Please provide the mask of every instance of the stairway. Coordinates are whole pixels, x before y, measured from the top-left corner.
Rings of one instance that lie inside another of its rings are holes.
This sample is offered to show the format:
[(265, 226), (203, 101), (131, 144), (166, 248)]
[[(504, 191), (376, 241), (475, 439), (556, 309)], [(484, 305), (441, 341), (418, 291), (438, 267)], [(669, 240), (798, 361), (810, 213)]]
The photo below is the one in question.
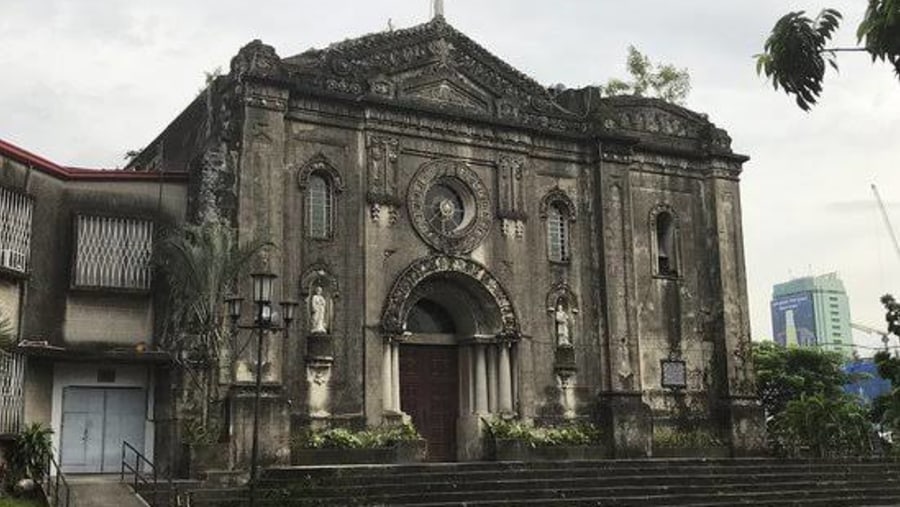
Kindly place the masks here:
[[(263, 471), (257, 506), (467, 506), (682, 506), (701, 507), (746, 505), (761, 506), (875, 506), (900, 505), (900, 462), (870, 459), (857, 460), (693, 459), (651, 459), (647, 460), (605, 460), (601, 461), (462, 463), (409, 465), (370, 465), (274, 468)], [(238, 506), (246, 501), (246, 489), (198, 489), (191, 494), (193, 506)]]

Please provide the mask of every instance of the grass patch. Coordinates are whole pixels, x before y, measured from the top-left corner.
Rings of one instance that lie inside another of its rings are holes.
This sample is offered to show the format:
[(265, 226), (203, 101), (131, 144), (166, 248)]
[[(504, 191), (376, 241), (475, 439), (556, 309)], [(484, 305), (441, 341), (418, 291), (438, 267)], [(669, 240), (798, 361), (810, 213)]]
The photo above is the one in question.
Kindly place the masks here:
[(8, 497), (0, 498), (0, 507), (45, 507), (45, 504), (36, 500), (30, 499), (24, 499)]

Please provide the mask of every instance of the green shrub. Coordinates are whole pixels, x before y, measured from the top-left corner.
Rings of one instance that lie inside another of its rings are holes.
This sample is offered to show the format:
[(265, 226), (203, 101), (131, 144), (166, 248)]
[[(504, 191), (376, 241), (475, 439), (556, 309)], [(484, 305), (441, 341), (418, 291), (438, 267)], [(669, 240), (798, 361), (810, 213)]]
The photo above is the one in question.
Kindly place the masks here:
[(540, 427), (525, 422), (500, 419), (494, 419), (486, 422), (486, 430), (487, 436), (499, 440), (517, 440), (522, 441), (533, 447), (556, 446), (575, 446), (598, 445), (602, 442), (602, 433), (593, 425), (585, 423), (573, 423), (554, 426)]
[(30, 478), (36, 481), (40, 481), (44, 478), (45, 468), (52, 453), (52, 436), (53, 430), (40, 423), (33, 423), (26, 426), (24, 430), (16, 436), (10, 451), (9, 462), (9, 473), (8, 477), (13, 483), (23, 478)]
[(292, 442), (296, 448), (316, 449), (365, 449), (391, 447), (401, 442), (420, 440), (421, 436), (410, 422), (394, 426), (384, 426), (358, 431), (340, 427), (321, 430), (308, 430)]
[(723, 442), (715, 435), (706, 429), (701, 428), (697, 428), (686, 431), (680, 431), (675, 429), (664, 427), (654, 427), (653, 434), (653, 446), (661, 448), (706, 448), (722, 446)]
[(768, 429), (771, 449), (780, 455), (792, 457), (832, 457), (870, 455), (872, 451), (870, 437), (873, 430), (868, 418), (867, 409), (859, 404), (856, 399), (848, 395), (833, 396), (817, 395), (803, 395), (798, 399), (788, 402), (784, 410), (777, 414), (769, 423)]

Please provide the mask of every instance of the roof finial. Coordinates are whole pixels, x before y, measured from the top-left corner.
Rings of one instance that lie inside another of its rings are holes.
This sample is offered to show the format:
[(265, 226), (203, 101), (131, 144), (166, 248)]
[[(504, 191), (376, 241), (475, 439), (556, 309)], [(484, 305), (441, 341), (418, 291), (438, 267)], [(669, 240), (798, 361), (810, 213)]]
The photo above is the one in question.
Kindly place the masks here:
[(433, 18), (439, 18), (437, 17), (444, 18), (444, 4), (443, 0), (433, 0)]

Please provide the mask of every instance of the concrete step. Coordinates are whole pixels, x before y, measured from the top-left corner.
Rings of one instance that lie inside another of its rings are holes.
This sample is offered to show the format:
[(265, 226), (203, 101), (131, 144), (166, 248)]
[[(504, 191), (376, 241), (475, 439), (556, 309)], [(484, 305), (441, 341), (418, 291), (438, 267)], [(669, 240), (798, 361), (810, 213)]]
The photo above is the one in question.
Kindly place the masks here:
[(561, 480), (588, 480), (612, 484), (630, 482), (635, 480), (670, 481), (681, 481), (686, 477), (711, 482), (720, 482), (747, 477), (756, 477), (762, 480), (775, 480), (792, 477), (808, 479), (833, 479), (851, 476), (859, 478), (879, 478), (900, 476), (900, 470), (887, 469), (876, 467), (861, 469), (852, 469), (838, 467), (817, 469), (802, 468), (776, 469), (772, 468), (740, 470), (716, 470), (712, 469), (690, 470), (665, 470), (635, 471), (590, 469), (565, 471), (488, 471), (442, 474), (434, 473), (405, 475), (400, 482), (397, 475), (375, 475), (327, 478), (315, 477), (267, 479), (262, 482), (268, 487), (279, 487), (290, 484), (296, 484), (312, 489), (327, 487), (338, 489), (366, 487), (374, 488), (418, 485), (417, 488), (428, 488), (435, 484), (447, 483), (458, 484), (495, 483), (512, 480), (537, 483), (554, 482)]
[(505, 467), (493, 469), (436, 469), (410, 470), (403, 473), (396, 469), (382, 470), (319, 470), (313, 471), (304, 469), (282, 470), (265, 474), (261, 477), (268, 483), (291, 482), (304, 482), (311, 485), (320, 482), (337, 486), (364, 483), (395, 483), (398, 476), (402, 476), (405, 483), (415, 483), (432, 482), (436, 479), (457, 481), (480, 480), (497, 480), (513, 475), (536, 480), (560, 477), (560, 470), (565, 470), (564, 475), (572, 477), (624, 477), (654, 475), (683, 476), (698, 475), (727, 475), (731, 474), (754, 475), (770, 473), (788, 474), (815, 471), (819, 473), (849, 473), (860, 474), (873, 472), (882, 473), (889, 472), (900, 473), (900, 466), (872, 463), (868, 464), (831, 464), (814, 467), (804, 465), (724, 467), (693, 466), (689, 465), (647, 468), (628, 466), (574, 466), (570, 468), (550, 468), (546, 469)]
[[(286, 490), (317, 497), (334, 497), (351, 496), (360, 497), (380, 495), (396, 495), (413, 490), (420, 493), (436, 494), (444, 492), (469, 491), (513, 491), (533, 489), (574, 489), (590, 487), (595, 488), (605, 487), (610, 489), (626, 487), (636, 484), (650, 484), (654, 489), (688, 485), (692, 487), (724, 488), (747, 484), (755, 485), (766, 484), (770, 489), (795, 484), (846, 483), (889, 484), (900, 484), (900, 475), (891, 473), (858, 475), (847, 473), (825, 475), (816, 473), (782, 475), (778, 474), (752, 475), (714, 475), (681, 477), (659, 476), (597, 477), (570, 477), (534, 480), (513, 476), (495, 480), (455, 481), (451, 480), (410, 484), (405, 482), (357, 484), (353, 485), (309, 487), (299, 486), (291, 487), (290, 483), (281, 483)], [(278, 484), (264, 483), (264, 489), (278, 489)]]
[[(900, 505), (900, 463), (888, 460), (854, 459), (820, 461), (804, 460), (744, 459), (739, 460), (667, 459), (663, 460), (605, 460), (525, 463), (520, 462), (310, 467), (282, 467), (264, 471), (257, 504), (269, 506), (397, 505), (402, 506), (518, 505), (667, 506), (801, 505), (858, 506)], [(246, 490), (238, 488), (215, 488), (192, 492), (192, 505), (202, 507), (242, 505), (246, 500)]]
[(280, 498), (285, 505), (312, 505), (324, 501), (333, 505), (361, 503), (365, 505), (415, 505), (437, 503), (476, 505), (481, 502), (499, 501), (516, 503), (537, 500), (576, 499), (595, 499), (602, 502), (620, 502), (612, 505), (686, 505), (700, 500), (721, 499), (730, 499), (736, 504), (741, 504), (745, 498), (781, 500), (840, 496), (852, 491), (866, 493), (880, 488), (879, 493), (900, 496), (900, 486), (886, 487), (877, 482), (858, 484), (846, 482), (820, 483), (811, 488), (805, 482), (759, 492), (760, 484), (744, 484), (718, 488), (685, 486), (657, 487), (636, 485), (628, 487), (612, 488), (537, 489), (502, 491), (474, 491), (464, 490), (434, 494), (411, 491), (405, 494), (389, 495), (351, 496), (324, 498), (311, 495), (304, 498), (297, 495), (285, 495)]
[(807, 460), (745, 459), (708, 459), (698, 458), (694, 459), (603, 460), (550, 461), (532, 462), (511, 461), (507, 462), (437, 463), (394, 465), (357, 465), (277, 467), (264, 470), (263, 477), (295, 476), (299, 474), (312, 476), (323, 475), (327, 476), (338, 475), (342, 476), (403, 474), (438, 473), (510, 470), (607, 469), (631, 469), (639, 471), (663, 468), (667, 469), (688, 467), (693, 468), (703, 467), (716, 469), (731, 468), (787, 466), (801, 467), (846, 466), (867, 466), (894, 467), (900, 470), (900, 463), (881, 459), (840, 459), (823, 461)]

